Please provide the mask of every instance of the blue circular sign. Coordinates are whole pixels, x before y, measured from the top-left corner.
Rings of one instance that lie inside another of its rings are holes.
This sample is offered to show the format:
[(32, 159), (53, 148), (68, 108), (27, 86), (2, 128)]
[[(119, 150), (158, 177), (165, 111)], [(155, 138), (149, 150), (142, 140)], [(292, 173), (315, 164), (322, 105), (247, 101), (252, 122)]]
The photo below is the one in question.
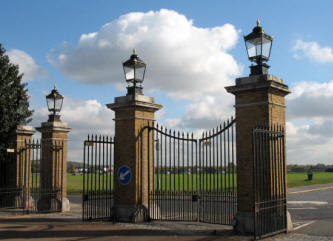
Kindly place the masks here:
[(129, 183), (131, 179), (132, 174), (130, 168), (128, 166), (124, 165), (119, 168), (117, 173), (118, 179), (121, 184), (125, 185), (129, 184)]

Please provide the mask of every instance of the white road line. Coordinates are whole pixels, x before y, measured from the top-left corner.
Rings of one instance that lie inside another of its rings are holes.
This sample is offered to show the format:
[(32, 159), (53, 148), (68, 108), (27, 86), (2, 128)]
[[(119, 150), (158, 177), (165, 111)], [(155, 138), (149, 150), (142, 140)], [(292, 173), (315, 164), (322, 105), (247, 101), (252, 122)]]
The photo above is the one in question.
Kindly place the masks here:
[(290, 192), (287, 194), (290, 195), (305, 193), (315, 191), (325, 190), (329, 189), (333, 189), (333, 186), (331, 187), (318, 188), (314, 189), (300, 191)]
[(328, 203), (329, 202), (317, 201), (288, 201), (288, 204), (295, 205), (302, 205), (306, 204), (315, 205), (327, 205)]
[(306, 208), (288, 208), (288, 210), (311, 210), (318, 209), (313, 207), (308, 207)]
[(310, 221), (310, 222), (304, 224), (294, 228), (293, 231), (294, 229), (294, 231), (307, 226), (312, 224), (317, 221), (315, 219), (314, 221)]

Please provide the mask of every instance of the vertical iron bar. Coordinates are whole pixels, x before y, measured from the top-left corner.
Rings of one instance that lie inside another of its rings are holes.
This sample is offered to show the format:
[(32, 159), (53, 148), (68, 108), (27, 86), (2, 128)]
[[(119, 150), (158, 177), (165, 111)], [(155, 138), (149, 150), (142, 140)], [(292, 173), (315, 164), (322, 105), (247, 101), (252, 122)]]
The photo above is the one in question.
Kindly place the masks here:
[(86, 141), (84, 141), (83, 154), (83, 184), (82, 201), (82, 210), (83, 208), (82, 218), (83, 222), (85, 220), (86, 206), (85, 198), (86, 192), (86, 186), (85, 188), (86, 182), (85, 170), (86, 160)]
[[(148, 214), (150, 217), (150, 201), (151, 187), (150, 189), (151, 184), (150, 169), (150, 161), (151, 163), (150, 156), (151, 149), (150, 144), (150, 134), (152, 130), (153, 132), (153, 125), (152, 128), (148, 128), (147, 133), (148, 141), (147, 139), (148, 147), (148, 151), (147, 155), (148, 163), (147, 162), (148, 168), (147, 167), (148, 173), (147, 172), (148, 177), (148, 207)], [(152, 138), (153, 143), (152, 143), (154, 146), (154, 138)], [(153, 184), (154, 186), (154, 181)]]
[(256, 129), (253, 129), (252, 137), (253, 135), (252, 141), (253, 157), (254, 155), (253, 162), (253, 188), (254, 192), (253, 196), (254, 200), (254, 208), (253, 212), (254, 216), (254, 237), (256, 240), (257, 236), (257, 209), (256, 211), (257, 205), (257, 199), (256, 201), (257, 193), (257, 185), (256, 181), (257, 173), (257, 165), (256, 167), (257, 154), (256, 147), (257, 149), (256, 136)]
[[(228, 118), (227, 123), (227, 142), (228, 154), (227, 152), (228, 158), (228, 198), (227, 202), (228, 216), (229, 217), (231, 216), (230, 209), (230, 205), (229, 207), (230, 201), (230, 194), (231, 188), (230, 190), (231, 181), (230, 179), (231, 175), (230, 170), (231, 172), (230, 163), (231, 165), (230, 158), (230, 127), (230, 123)], [(228, 219), (227, 222), (229, 221)]]
[(226, 126), (226, 122), (224, 120), (223, 125), (223, 146), (224, 162), (223, 160), (224, 166), (224, 173), (223, 171), (224, 179), (224, 188), (223, 195), (224, 203), (223, 207), (224, 217), (224, 223), (226, 223), (227, 219), (227, 214), (226, 216), (227, 210), (225, 203), (227, 192), (227, 164), (226, 147), (226, 134), (225, 130)]

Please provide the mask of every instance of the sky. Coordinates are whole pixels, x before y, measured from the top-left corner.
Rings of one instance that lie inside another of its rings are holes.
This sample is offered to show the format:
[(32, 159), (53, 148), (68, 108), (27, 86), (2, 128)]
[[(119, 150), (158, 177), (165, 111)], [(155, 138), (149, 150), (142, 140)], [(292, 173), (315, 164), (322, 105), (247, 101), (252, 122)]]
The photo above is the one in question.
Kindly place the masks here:
[(30, 1), (16, 0), (5, 0), (1, 2), (0, 28), (0, 42), (6, 50), (11, 61), (19, 66), (30, 97), (30, 106), (34, 111), (32, 126), (37, 127), (47, 120), (48, 111), (46, 107), (45, 95), (49, 93), (56, 83), (57, 88), (65, 97), (61, 117), (72, 129), (69, 138), (69, 161), (82, 161), (83, 142), (88, 134), (114, 135), (114, 112), (106, 108), (106, 104), (113, 103), (114, 97), (126, 95), (126, 84), (121, 63), (129, 58), (134, 47), (141, 59), (148, 63), (144, 83), (144, 94), (155, 98), (156, 102), (164, 106), (156, 115), (158, 122), (168, 128), (193, 132), (198, 135), (205, 130), (214, 128), (234, 114), (234, 96), (226, 92), (224, 87), (235, 84), (235, 78), (249, 76), (249, 65), (243, 37), (251, 32), (258, 17), (265, 32), (274, 36), (269, 73), (282, 78), (293, 92), (286, 97), (287, 131), (287, 164), (333, 164), (333, 33), (331, 29), (333, 2), (327, 0), (314, 2), (305, 0), (281, 1), (195, 1), (110, 1), (64, 0), (52, 1), (34, 0)]

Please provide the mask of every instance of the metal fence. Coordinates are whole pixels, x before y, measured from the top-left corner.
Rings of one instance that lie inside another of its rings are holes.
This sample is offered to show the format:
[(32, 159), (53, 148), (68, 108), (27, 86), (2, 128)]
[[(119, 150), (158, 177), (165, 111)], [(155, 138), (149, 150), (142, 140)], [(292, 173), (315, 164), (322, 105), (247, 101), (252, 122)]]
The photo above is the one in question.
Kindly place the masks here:
[(285, 131), (283, 126), (275, 125), (258, 125), (253, 131), (254, 170), (254, 177), (253, 181), (254, 187), (254, 199), (255, 204), (254, 215), (254, 235), (255, 239), (259, 239), (265, 237), (278, 233), (287, 231), (287, 214), (286, 191), (286, 171), (285, 167), (286, 163), (285, 156)]
[(114, 201), (113, 199), (114, 181), (114, 139), (110, 137), (91, 135), (84, 142), (84, 155), (83, 178), (83, 204), (82, 202), (83, 212), (82, 218), (84, 221), (93, 220), (108, 220), (112, 219), (111, 213)]
[(1, 150), (0, 155), (0, 207), (2, 210), (6, 208), (10, 208), (14, 209), (23, 208), (23, 194), (25, 183), (23, 183), (24, 179), (22, 174), (23, 170), (23, 158), (16, 158), (15, 148), (9, 148)]
[(63, 162), (63, 145), (62, 141), (57, 141), (51, 144), (49, 144), (52, 149), (55, 160), (54, 166), (45, 173), (52, 183), (49, 184), (41, 179), (42, 162), (41, 157), (41, 144), (39, 140), (27, 141), (27, 139), (19, 149), (10, 148), (2, 152), (1, 151), (0, 170), (0, 207), (2, 211), (17, 211), (26, 213), (49, 212), (54, 212), (61, 211), (62, 190), (63, 180), (62, 173), (59, 172), (60, 166)]
[(147, 132), (146, 136), (149, 148), (151, 141), (154, 141), (154, 151), (149, 152), (148, 168), (153, 168), (153, 174), (149, 186), (153, 186), (149, 194), (149, 210), (150, 218), (154, 220), (193, 221), (197, 221), (221, 224), (230, 224), (236, 212), (237, 197), (236, 190), (235, 124), (235, 120), (232, 118), (217, 128), (203, 134), (202, 138), (198, 139), (194, 138), (193, 134), (172, 131), (157, 125), (145, 127)]

